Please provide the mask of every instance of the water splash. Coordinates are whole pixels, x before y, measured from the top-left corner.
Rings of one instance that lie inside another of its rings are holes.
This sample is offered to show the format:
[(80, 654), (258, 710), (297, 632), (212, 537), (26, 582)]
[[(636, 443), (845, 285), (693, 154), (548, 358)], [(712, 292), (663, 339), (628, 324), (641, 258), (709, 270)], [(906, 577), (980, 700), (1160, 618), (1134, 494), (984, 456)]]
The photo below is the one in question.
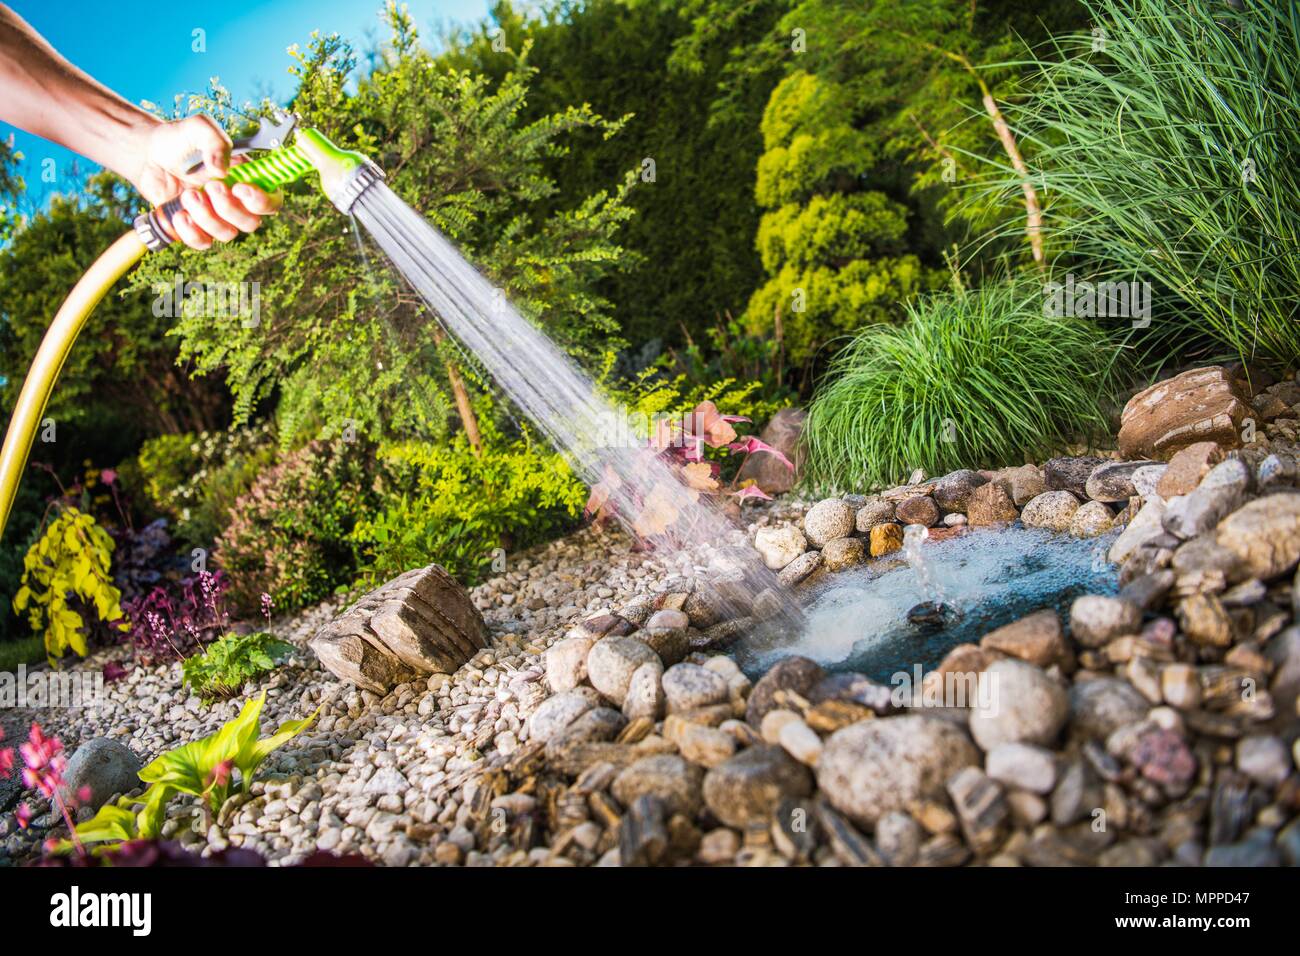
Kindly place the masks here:
[[(443, 235), (381, 182), (363, 192), (352, 212), (451, 335), (470, 351), (520, 410), (532, 420), (588, 486), (604, 481), (617, 513), (627, 516), (643, 511), (648, 501), (663, 521), (661, 534), (643, 535), (663, 549), (679, 550), (745, 543), (743, 535), (712, 500), (685, 486), (655, 452), (627, 433), (626, 417), (600, 395), (594, 384), (561, 349), (514, 308), (503, 293), (484, 278)], [(777, 582), (761, 565), (746, 568), (743, 592), (749, 598)], [(745, 614), (743, 605), (732, 610)]]
[(945, 604), (943, 589), (936, 583), (931, 569), (925, 558), (922, 550), (924, 542), (929, 538), (929, 528), (919, 524), (911, 524), (904, 527), (903, 550), (904, 558), (914, 574), (925, 601), (936, 606)]

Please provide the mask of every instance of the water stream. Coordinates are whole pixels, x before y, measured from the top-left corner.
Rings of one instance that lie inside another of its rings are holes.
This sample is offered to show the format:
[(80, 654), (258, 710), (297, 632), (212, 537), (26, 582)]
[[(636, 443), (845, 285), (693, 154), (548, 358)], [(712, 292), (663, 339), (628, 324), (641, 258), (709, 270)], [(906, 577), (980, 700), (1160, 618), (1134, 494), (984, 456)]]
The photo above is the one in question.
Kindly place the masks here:
[[(659, 534), (642, 535), (663, 550), (691, 549), (744, 541), (715, 501), (682, 484), (670, 468), (630, 432), (620, 411), (600, 395), (593, 382), (559, 347), (512, 306), (505, 295), (478, 272), (443, 235), (381, 182), (363, 192), (352, 212), (451, 335), (472, 353), (519, 409), (533, 421), (588, 486), (604, 482), (618, 513), (626, 517), (651, 508), (664, 527)], [(749, 597), (776, 583), (775, 576), (761, 568), (750, 570), (745, 590)]]

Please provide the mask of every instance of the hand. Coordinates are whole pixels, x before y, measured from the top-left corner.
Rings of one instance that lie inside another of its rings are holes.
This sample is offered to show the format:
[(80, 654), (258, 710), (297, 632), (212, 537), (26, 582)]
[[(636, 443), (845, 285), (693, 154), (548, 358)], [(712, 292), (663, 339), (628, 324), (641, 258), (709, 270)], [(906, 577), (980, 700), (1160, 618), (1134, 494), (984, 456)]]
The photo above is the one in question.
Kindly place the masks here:
[[(246, 183), (236, 184), (233, 188), (217, 179), (229, 172), (231, 140), (215, 121), (204, 114), (176, 121), (153, 124), (143, 131), (136, 152), (139, 157), (139, 171), (129, 177), (143, 196), (152, 204), (159, 205), (179, 194), (182, 207), (170, 220), (178, 239), (191, 248), (201, 250), (209, 248), (213, 241), (228, 242), (241, 232), (252, 232), (260, 226), (261, 216), (274, 213), (281, 206), (281, 197)], [(194, 165), (196, 156), (201, 157), (204, 165), (192, 175), (187, 170)]]

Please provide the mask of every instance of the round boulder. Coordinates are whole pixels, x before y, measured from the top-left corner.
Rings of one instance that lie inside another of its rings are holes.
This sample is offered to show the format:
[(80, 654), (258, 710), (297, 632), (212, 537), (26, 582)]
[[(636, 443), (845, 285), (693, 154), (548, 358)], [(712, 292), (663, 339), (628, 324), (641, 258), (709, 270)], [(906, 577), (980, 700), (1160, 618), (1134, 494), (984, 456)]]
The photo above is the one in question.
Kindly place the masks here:
[(730, 826), (740, 828), (768, 822), (774, 810), (786, 797), (806, 797), (812, 792), (812, 778), (807, 769), (788, 755), (781, 747), (760, 745), (751, 747), (711, 769), (704, 777), (703, 793), (706, 804), (718, 819)]
[(1072, 492), (1062, 490), (1043, 492), (1029, 501), (1024, 507), (1021, 513), (1021, 520), (1026, 527), (1047, 529), (1060, 532), (1068, 531), (1074, 515), (1081, 505)]
[(729, 698), (729, 689), (726, 679), (714, 671), (696, 664), (688, 663), (679, 663), (663, 672), (662, 685), (669, 713), (680, 713), (726, 702)]
[(637, 668), (646, 663), (663, 663), (651, 647), (642, 641), (632, 637), (609, 637), (599, 641), (592, 647), (587, 659), (588, 680), (599, 692), (622, 706), (633, 674)]
[(693, 816), (700, 803), (702, 771), (679, 756), (659, 754), (642, 758), (630, 764), (616, 776), (611, 787), (614, 797), (625, 807), (630, 807), (637, 798), (648, 795), (659, 798), (664, 804), (669, 815), (677, 813)]
[(860, 722), (834, 732), (826, 742), (817, 769), (817, 784), (833, 806), (860, 824), (871, 826), (884, 814), (904, 810), (916, 800), (943, 799), (945, 781), (957, 770), (980, 764), (979, 752), (960, 728), (948, 720), (926, 716), (909, 715)]
[(753, 728), (761, 727), (762, 718), (770, 711), (782, 706), (775, 698), (779, 691), (790, 690), (804, 697), (825, 677), (825, 672), (820, 665), (810, 659), (799, 656), (791, 656), (778, 662), (761, 677), (752, 690), (747, 703), (746, 720)]
[(1003, 743), (1018, 742), (1046, 745), (1052, 743), (1060, 731), (1068, 715), (1069, 703), (1065, 689), (1037, 666), (1015, 659), (1004, 659), (992, 663), (980, 678), (990, 682), (990, 693), (979, 695), (970, 715), (970, 731), (976, 741), (986, 752)]
[(67, 793), (75, 795), (84, 788), (89, 789), (89, 799), (79, 802), (96, 810), (115, 794), (123, 794), (142, 785), (138, 775), (142, 765), (138, 757), (121, 743), (104, 737), (96, 737), (88, 740), (79, 746), (68, 761), (63, 774)]
[(848, 503), (840, 499), (827, 499), (817, 503), (806, 514), (804, 520), (804, 535), (812, 545), (819, 548), (832, 539), (850, 536), (854, 529), (855, 513)]
[(1145, 718), (1151, 705), (1133, 685), (1121, 679), (1110, 676), (1075, 683), (1068, 694), (1072, 729), (1082, 735), (1103, 740), (1120, 727), (1139, 722)]

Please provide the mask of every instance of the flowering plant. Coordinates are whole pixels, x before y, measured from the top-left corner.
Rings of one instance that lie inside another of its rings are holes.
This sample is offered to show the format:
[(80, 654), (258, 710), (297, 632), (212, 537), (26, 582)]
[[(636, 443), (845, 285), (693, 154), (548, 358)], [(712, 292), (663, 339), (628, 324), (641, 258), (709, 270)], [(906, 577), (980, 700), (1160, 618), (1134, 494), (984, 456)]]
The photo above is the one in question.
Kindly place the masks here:
[[(76, 794), (70, 794), (63, 776), (67, 763), (62, 742), (56, 737), (47, 736), (38, 724), (32, 723), (27, 740), (19, 746), (19, 752), (25, 765), (20, 773), (23, 787), (36, 791), (58, 809), (73, 837), (73, 844), (79, 855), (85, 851), (76, 835), (73, 815), (78, 807), (89, 800), (91, 795), (89, 787), (80, 787)], [(15, 764), (13, 749), (0, 748), (0, 777), (9, 777)], [(16, 816), (20, 828), (27, 829), (34, 815), (31, 805), (24, 801), (17, 807)], [(52, 847), (56, 841), (51, 841), (46, 848)]]

